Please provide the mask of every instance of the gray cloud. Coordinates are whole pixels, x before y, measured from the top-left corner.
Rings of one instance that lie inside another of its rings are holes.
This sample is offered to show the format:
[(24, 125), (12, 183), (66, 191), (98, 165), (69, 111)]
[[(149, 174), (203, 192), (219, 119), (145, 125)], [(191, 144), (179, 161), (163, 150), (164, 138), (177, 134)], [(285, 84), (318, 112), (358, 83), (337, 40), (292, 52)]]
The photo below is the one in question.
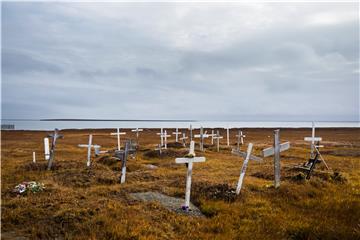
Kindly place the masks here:
[(2, 3), (2, 100), (3, 118), (35, 118), (39, 117), (82, 118), (185, 118), (275, 120), (311, 120), (315, 118), (323, 120), (356, 120), (359, 116), (359, 28), (358, 3), (284, 4), (185, 4), (155, 3), (151, 4), (107, 3)]

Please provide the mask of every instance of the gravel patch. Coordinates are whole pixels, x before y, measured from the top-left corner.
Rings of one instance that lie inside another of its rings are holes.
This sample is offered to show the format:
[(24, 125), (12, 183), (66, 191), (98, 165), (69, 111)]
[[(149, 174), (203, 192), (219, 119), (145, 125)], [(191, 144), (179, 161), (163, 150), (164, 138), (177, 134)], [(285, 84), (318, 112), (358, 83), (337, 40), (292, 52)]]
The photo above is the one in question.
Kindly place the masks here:
[(157, 202), (159, 203), (167, 209), (176, 213), (181, 214), (192, 216), (200, 217), (204, 217), (204, 216), (198, 208), (194, 205), (190, 203), (190, 211), (184, 211), (181, 207), (184, 203), (184, 199), (183, 199), (167, 196), (163, 194), (156, 192), (141, 192), (139, 193), (131, 193), (130, 196), (135, 199), (138, 200), (146, 202)]

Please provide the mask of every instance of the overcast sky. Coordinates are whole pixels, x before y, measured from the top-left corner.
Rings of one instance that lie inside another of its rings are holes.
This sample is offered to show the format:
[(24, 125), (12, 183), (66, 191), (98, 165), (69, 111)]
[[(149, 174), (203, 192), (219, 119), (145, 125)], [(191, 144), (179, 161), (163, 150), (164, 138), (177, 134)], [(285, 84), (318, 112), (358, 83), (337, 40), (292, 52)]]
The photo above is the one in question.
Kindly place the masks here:
[(359, 120), (359, 3), (290, 4), (282, 3), (259, 4), (183, 3), (151, 3), (2, 3), (2, 118), (103, 118), (138, 119), (191, 119), (214, 120)]

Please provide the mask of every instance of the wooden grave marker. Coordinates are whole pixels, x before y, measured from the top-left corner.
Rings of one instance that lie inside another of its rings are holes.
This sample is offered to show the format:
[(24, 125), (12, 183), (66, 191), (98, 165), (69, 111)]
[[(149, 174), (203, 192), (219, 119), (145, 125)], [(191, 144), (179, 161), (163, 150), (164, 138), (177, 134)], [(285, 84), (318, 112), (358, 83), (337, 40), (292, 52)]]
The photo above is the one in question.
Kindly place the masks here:
[(186, 147), (186, 139), (188, 139), (188, 137), (186, 137), (185, 133), (182, 133), (182, 137), (179, 139), (182, 141), (183, 145), (183, 147)]
[(219, 130), (217, 130), (217, 134), (213, 137), (217, 142), (217, 152), (219, 152), (220, 148), (220, 139), (224, 138), (222, 137), (224, 136), (220, 136)]
[(192, 173), (193, 163), (201, 162), (205, 162), (207, 158), (203, 157), (196, 157), (195, 154), (195, 142), (191, 140), (190, 145), (190, 149), (189, 153), (186, 157), (180, 158), (176, 158), (175, 161), (178, 164), (187, 164), (187, 175), (186, 182), (185, 201), (184, 206), (182, 206), (183, 210), (188, 211), (190, 210), (190, 201), (191, 185), (191, 181)]
[(200, 138), (200, 151), (204, 151), (204, 139), (209, 137), (209, 135), (208, 135), (206, 130), (204, 134), (204, 130), (202, 126), (200, 129), (200, 134), (197, 134), (193, 136), (196, 138)]
[(121, 135), (126, 135), (126, 132), (120, 132), (120, 130), (121, 129), (117, 128), (117, 132), (115, 133), (110, 133), (110, 135), (115, 136), (117, 136), (117, 140), (118, 150), (121, 150)]
[(251, 143), (249, 143), (246, 153), (242, 152), (239, 151), (234, 149), (232, 150), (232, 154), (243, 157), (244, 159), (244, 161), (241, 169), (239, 178), (236, 190), (236, 194), (239, 195), (241, 190), (242, 186), (249, 160), (262, 161), (262, 158), (257, 157), (251, 154), (253, 146), (253, 144)]
[(125, 147), (124, 150), (120, 150), (116, 151), (115, 152), (114, 156), (120, 160), (121, 160), (122, 164), (121, 169), (120, 183), (122, 184), (125, 183), (126, 177), (126, 166), (128, 155), (134, 151), (136, 150), (132, 149), (131, 148), (131, 141), (127, 140), (125, 143)]
[(229, 128), (228, 126), (226, 130), (227, 134), (227, 146), (230, 146), (230, 137)]
[(136, 132), (136, 142), (138, 146), (139, 144), (139, 132), (142, 132), (144, 130), (142, 129), (136, 128), (131, 130), (132, 132)]
[(55, 160), (55, 151), (56, 143), (57, 139), (62, 139), (63, 137), (63, 135), (59, 134), (59, 130), (56, 128), (55, 127), (54, 133), (47, 136), (50, 137), (52, 139), (52, 143), (50, 151), (50, 157), (48, 162), (48, 166), (47, 169), (50, 170), (51, 170), (52, 165)]
[(44, 150), (45, 160), (47, 160), (47, 162), (50, 158), (50, 151), (49, 142), (49, 138), (45, 137), (47, 138), (44, 138)]
[(287, 142), (280, 144), (280, 130), (278, 129), (274, 131), (274, 143), (273, 147), (267, 148), (262, 150), (262, 153), (263, 157), (266, 157), (274, 155), (274, 184), (275, 188), (281, 187), (280, 186), (280, 172), (281, 168), (280, 163), (280, 152), (287, 151), (290, 147), (290, 142)]
[(182, 134), (182, 133), (178, 131), (178, 128), (176, 128), (176, 131), (171, 134), (175, 135), (175, 142), (177, 143), (179, 139), (178, 136)]
[(89, 136), (89, 139), (88, 144), (78, 144), (78, 147), (87, 148), (88, 152), (87, 150), (87, 167), (90, 167), (91, 163), (91, 150), (93, 147), (95, 151), (95, 155), (98, 155), (97, 150), (98, 149), (99, 151), (100, 147), (99, 145), (93, 145), (92, 142), (93, 137), (91, 133)]
[(237, 150), (241, 151), (240, 150), (240, 144), (243, 145), (244, 145), (244, 138), (247, 136), (242, 134), (244, 133), (240, 130), (238, 131), (238, 135), (236, 135), (237, 139)]

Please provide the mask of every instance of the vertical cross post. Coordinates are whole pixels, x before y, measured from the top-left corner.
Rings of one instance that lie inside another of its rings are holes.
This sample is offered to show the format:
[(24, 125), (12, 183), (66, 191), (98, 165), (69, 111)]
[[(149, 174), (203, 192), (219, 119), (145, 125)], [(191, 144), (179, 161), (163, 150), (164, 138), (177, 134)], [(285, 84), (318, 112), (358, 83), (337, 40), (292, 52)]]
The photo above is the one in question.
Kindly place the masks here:
[(126, 163), (128, 155), (128, 153), (130, 146), (129, 147), (130, 143), (129, 141), (126, 141), (125, 146), (124, 154), (122, 162), (122, 166), (121, 175), (120, 183), (122, 184), (125, 183), (126, 177)]
[(45, 160), (47, 160), (47, 162), (50, 158), (50, 151), (49, 142), (49, 138), (44, 138), (44, 146)]
[(183, 207), (184, 210), (188, 210), (190, 206), (190, 202), (191, 184), (191, 179), (192, 173), (193, 163), (198, 162), (205, 162), (205, 157), (195, 157), (194, 146), (195, 146), (195, 142), (191, 140), (190, 145), (189, 157), (180, 158), (176, 158), (175, 161), (177, 163), (181, 164), (186, 163), (187, 165), (186, 187), (185, 196), (185, 203)]
[(192, 126), (190, 123), (190, 141), (192, 141), (193, 137)]
[(230, 146), (229, 133), (229, 127), (227, 127), (227, 146)]
[(212, 128), (211, 135), (211, 145), (215, 144), (214, 143), (214, 131)]
[(245, 158), (240, 174), (236, 190), (236, 194), (239, 195), (241, 190), (243, 181), (248, 164), (250, 158), (253, 145), (252, 143), (249, 143), (247, 150), (246, 158)]
[(52, 138), (52, 143), (50, 153), (50, 158), (48, 164), (48, 168), (46, 169), (51, 170), (52, 165), (54, 161), (55, 156), (55, 152), (56, 140), (59, 138), (63, 138), (63, 136), (59, 134), (59, 130), (56, 128), (55, 127), (54, 133), (48, 136)]
[(201, 125), (200, 132), (200, 151), (203, 151), (204, 150), (203, 146), (204, 142), (203, 133), (203, 128)]
[(36, 155), (34, 151), (33, 154), (33, 163), (36, 163)]
[(90, 134), (89, 137), (88, 147), (87, 160), (87, 167), (89, 167), (91, 163), (91, 152), (92, 138), (92, 134)]
[(274, 173), (275, 177), (274, 182), (275, 188), (281, 187), (280, 186), (280, 148), (280, 131), (279, 129), (274, 131)]

